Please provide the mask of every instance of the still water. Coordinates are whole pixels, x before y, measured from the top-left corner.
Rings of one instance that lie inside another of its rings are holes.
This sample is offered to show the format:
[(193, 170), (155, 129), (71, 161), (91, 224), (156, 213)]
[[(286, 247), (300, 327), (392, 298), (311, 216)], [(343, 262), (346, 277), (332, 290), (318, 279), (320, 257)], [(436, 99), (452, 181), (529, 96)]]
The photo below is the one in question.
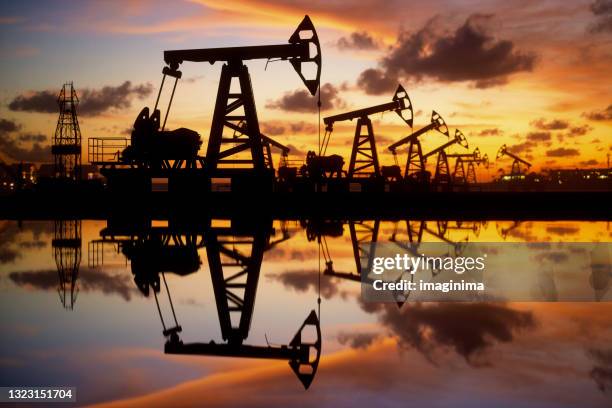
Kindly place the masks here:
[[(608, 222), (514, 222), (510, 221), (421, 223), (381, 221), (363, 223), (275, 221), (252, 230), (215, 220), (205, 235), (192, 226), (177, 230), (163, 221), (132, 228), (99, 221), (0, 221), (0, 386), (76, 386), (78, 405), (139, 406), (171, 405), (218, 406), (442, 406), (575, 407), (612, 405), (612, 303), (595, 301), (605, 296), (612, 283), (607, 281), (593, 289), (593, 302), (569, 303), (407, 303), (402, 306), (362, 302), (352, 242), (370, 240), (375, 233), (379, 242), (407, 242), (414, 238), (426, 242), (446, 242), (450, 247), (461, 242), (610, 242), (612, 231)], [(315, 374), (304, 380), (293, 373), (286, 346), (298, 337), (311, 354), (317, 354), (317, 333), (307, 319), (312, 310), (320, 321), (320, 359)], [(176, 333), (184, 344), (197, 343), (207, 356), (165, 354), (166, 335), (179, 325), (182, 330)], [(215, 269), (226, 268), (220, 281)], [(235, 280), (226, 280), (235, 269)], [(264, 358), (246, 358), (249, 353)]]

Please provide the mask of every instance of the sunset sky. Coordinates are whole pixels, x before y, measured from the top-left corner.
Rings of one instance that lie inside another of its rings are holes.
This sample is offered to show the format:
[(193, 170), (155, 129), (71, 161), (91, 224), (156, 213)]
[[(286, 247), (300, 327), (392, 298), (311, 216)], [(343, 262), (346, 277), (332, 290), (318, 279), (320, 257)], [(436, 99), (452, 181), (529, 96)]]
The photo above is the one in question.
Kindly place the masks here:
[[(64, 81), (72, 80), (81, 99), (80, 120), (83, 137), (127, 136), (136, 115), (143, 106), (152, 106), (161, 80), (162, 50), (285, 43), (305, 14), (312, 18), (322, 45), (323, 65), (322, 82), (323, 116), (389, 101), (399, 82), (408, 90), (416, 115), (415, 130), (428, 122), (432, 109), (442, 114), (452, 131), (459, 127), (468, 137), (471, 152), (476, 145), (491, 158), (504, 142), (510, 150), (533, 162), (535, 170), (554, 167), (604, 167), (612, 144), (612, 0), (561, 1), (495, 0), (434, 1), (364, 0), (359, 2), (314, 0), (222, 1), (32, 1), (4, 2), (0, 9), (0, 158), (9, 161), (22, 160), (51, 161), (48, 147), (57, 121), (56, 95)], [(316, 103), (288, 62), (283, 62), (248, 61), (262, 132), (292, 147), (297, 159), (318, 146)], [(188, 127), (198, 131), (207, 142), (221, 65), (185, 63), (169, 120), (169, 128)], [(411, 132), (394, 113), (373, 116), (381, 160), (391, 162), (386, 146)], [(349, 155), (355, 124), (336, 125), (328, 152)], [(430, 134), (423, 139), (426, 151), (446, 141), (442, 135)], [(511, 164), (507, 159), (494, 164), (487, 172), (491, 177), (501, 168), (508, 172)]]

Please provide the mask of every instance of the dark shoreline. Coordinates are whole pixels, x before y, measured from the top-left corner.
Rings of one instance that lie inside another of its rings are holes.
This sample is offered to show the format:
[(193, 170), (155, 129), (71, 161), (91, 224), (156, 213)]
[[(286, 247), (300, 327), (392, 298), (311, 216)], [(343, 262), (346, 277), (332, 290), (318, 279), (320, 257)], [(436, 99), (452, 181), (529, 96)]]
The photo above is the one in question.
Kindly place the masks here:
[(116, 195), (103, 191), (66, 190), (49, 192), (24, 191), (14, 194), (0, 197), (0, 219), (55, 219), (62, 218), (85, 219), (106, 219), (114, 217), (129, 217), (161, 219), (253, 218), (298, 219), (309, 218), (427, 220), (580, 220), (605, 221), (612, 220), (612, 191), (586, 192), (494, 192), (490, 191), (470, 192), (410, 192), (362, 193), (338, 192), (314, 193), (241, 193), (221, 192), (198, 194), (173, 194), (162, 192)]

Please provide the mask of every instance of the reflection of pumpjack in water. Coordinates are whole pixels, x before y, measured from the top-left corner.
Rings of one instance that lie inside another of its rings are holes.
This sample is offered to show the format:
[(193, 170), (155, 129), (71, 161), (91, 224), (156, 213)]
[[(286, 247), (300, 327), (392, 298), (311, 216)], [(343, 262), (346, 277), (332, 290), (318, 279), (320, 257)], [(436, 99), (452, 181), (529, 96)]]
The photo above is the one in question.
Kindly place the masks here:
[(62, 305), (68, 310), (73, 310), (76, 300), (78, 292), (77, 280), (81, 259), (81, 220), (56, 220), (54, 227), (54, 237), (52, 241), (52, 246), (59, 277), (59, 284), (58, 291)]
[(344, 221), (314, 220), (307, 220), (301, 224), (306, 230), (308, 240), (311, 241), (317, 240), (320, 250), (325, 262), (324, 275), (353, 281), (357, 282), (361, 282), (361, 276), (363, 261), (365, 261), (370, 270), (375, 256), (375, 248), (378, 238), (380, 220), (366, 221), (348, 221), (353, 253), (356, 267), (355, 271), (344, 272), (335, 270), (333, 266), (333, 261), (328, 246), (326, 237), (341, 237), (344, 232)]
[[(140, 290), (147, 296), (152, 286), (166, 341), (164, 352), (170, 354), (201, 355), (274, 359), (285, 359), (305, 388), (309, 387), (317, 371), (321, 349), (321, 336), (319, 320), (315, 312), (311, 311), (289, 344), (278, 346), (259, 346), (243, 344), (249, 333), (255, 298), (264, 252), (290, 237), (284, 228), (282, 238), (270, 241), (271, 225), (259, 225), (254, 228), (209, 227), (200, 232), (182, 232), (172, 228), (153, 229), (142, 238), (122, 243), (122, 251), (131, 262), (135, 280)], [(183, 329), (178, 323), (164, 272), (171, 272), (186, 275), (198, 270), (201, 263), (197, 249), (206, 248), (217, 308), (221, 332), (225, 344), (219, 344), (212, 341), (205, 343), (184, 343), (179, 336)], [(164, 282), (175, 325), (167, 327), (157, 297), (160, 287), (160, 273)], [(309, 342), (305, 340), (306, 332), (313, 329), (316, 334), (316, 340)], [(234, 326), (233, 321), (239, 322)]]

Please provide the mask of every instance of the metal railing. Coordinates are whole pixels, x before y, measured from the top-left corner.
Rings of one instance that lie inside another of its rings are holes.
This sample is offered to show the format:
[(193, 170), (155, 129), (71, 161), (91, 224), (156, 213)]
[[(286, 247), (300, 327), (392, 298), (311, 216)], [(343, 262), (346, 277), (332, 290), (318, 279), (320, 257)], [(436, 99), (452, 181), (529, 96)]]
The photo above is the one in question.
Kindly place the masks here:
[(88, 158), (90, 163), (100, 165), (116, 163), (120, 161), (121, 154), (126, 147), (129, 146), (129, 138), (124, 138), (115, 137), (111, 138), (88, 138)]

